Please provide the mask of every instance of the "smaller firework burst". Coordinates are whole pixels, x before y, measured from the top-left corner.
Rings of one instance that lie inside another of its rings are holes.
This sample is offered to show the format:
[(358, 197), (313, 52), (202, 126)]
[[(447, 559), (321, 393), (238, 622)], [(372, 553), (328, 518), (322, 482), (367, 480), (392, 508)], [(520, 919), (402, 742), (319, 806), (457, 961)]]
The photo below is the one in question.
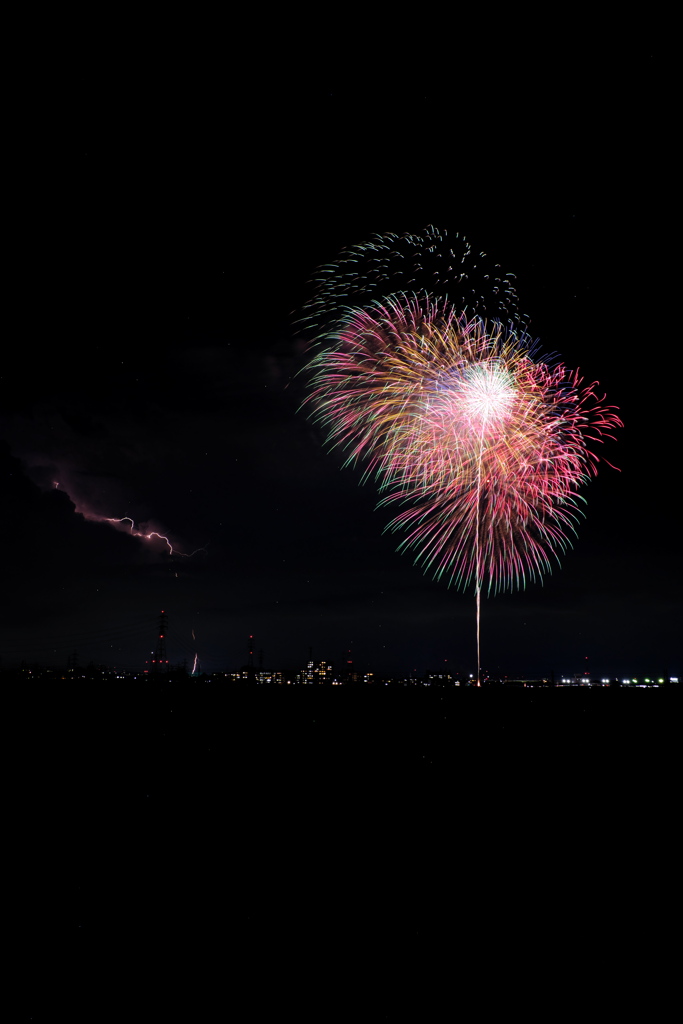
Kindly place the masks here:
[(324, 426), (330, 443), (347, 451), (347, 462), (363, 461), (366, 476), (376, 477), (385, 506), (403, 505), (388, 527), (407, 532), (399, 548), (413, 550), (416, 561), (435, 576), (463, 588), (472, 583), (493, 592), (517, 586), (543, 575), (566, 547), (581, 514), (580, 486), (595, 473), (598, 459), (590, 446), (621, 424), (615, 410), (597, 396), (593, 385), (586, 387), (577, 373), (538, 359), (528, 334), (459, 313), (448, 303), (397, 294), (383, 303), (348, 311), (336, 331), (311, 362), (311, 402), (316, 420)]
[(375, 234), (368, 240), (345, 248), (333, 262), (319, 268), (310, 281), (312, 293), (299, 322), (303, 331), (320, 337), (334, 330), (350, 306), (368, 308), (374, 302), (384, 302), (387, 296), (399, 293), (411, 294), (428, 301), (432, 295), (447, 300), (460, 311), (507, 322), (511, 318), (520, 319), (514, 275), (505, 271), (485, 253), (476, 251), (465, 237), (457, 233), (451, 236), (443, 229), (430, 225), (418, 232)]

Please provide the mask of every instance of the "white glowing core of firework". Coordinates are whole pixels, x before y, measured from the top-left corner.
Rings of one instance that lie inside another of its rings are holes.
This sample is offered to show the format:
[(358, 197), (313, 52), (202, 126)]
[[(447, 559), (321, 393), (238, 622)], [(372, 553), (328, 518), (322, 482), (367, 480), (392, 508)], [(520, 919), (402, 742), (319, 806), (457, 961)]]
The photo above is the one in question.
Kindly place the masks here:
[(466, 369), (459, 387), (458, 402), (474, 430), (499, 426), (508, 421), (514, 412), (515, 394), (511, 374), (497, 363), (478, 363)]
[(442, 381), (436, 395), (429, 404), (426, 418), (435, 424), (440, 423), (440, 429), (448, 432), (461, 439), (470, 438), (497, 437), (504, 431), (515, 414), (518, 397), (512, 374), (498, 362), (488, 361), (474, 364), (461, 369), (446, 381)]

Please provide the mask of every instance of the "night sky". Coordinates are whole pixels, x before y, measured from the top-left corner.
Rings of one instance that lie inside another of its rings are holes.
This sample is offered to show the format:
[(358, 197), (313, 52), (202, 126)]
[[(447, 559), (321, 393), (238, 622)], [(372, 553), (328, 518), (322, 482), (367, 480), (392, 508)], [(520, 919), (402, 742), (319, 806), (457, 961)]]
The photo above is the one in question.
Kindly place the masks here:
[[(495, 675), (662, 675), (680, 672), (677, 326), (671, 282), (673, 187), (670, 87), (664, 62), (644, 41), (639, 49), (594, 47), (531, 59), (483, 84), (481, 77), (371, 81), (341, 75), (327, 62), (248, 78), (209, 67), (189, 88), (170, 57), (166, 72), (96, 75), (95, 66), (35, 92), (14, 153), (16, 233), (11, 242), (10, 303), (16, 310), (3, 347), (0, 446), (3, 494), (3, 605), (0, 645), (3, 667), (25, 659), (65, 666), (69, 655), (135, 670), (149, 657), (161, 608), (169, 615), (168, 655), (174, 664), (198, 654), (204, 671), (234, 670), (246, 661), (249, 633), (264, 667), (298, 669), (309, 656), (337, 661), (348, 650), (358, 669), (402, 673), (442, 669), (476, 673), (474, 598), (432, 581), (396, 550), (373, 486), (324, 450), (322, 435), (301, 412), (305, 347), (295, 322), (316, 268), (377, 232), (419, 231), (429, 224), (467, 239), (516, 276), (520, 305), (541, 345), (601, 384), (626, 424), (605, 454), (611, 462), (585, 490), (587, 515), (573, 549), (545, 583), (485, 601), (482, 618), (482, 668)], [(88, 516), (131, 518), (172, 541), (144, 541)]]

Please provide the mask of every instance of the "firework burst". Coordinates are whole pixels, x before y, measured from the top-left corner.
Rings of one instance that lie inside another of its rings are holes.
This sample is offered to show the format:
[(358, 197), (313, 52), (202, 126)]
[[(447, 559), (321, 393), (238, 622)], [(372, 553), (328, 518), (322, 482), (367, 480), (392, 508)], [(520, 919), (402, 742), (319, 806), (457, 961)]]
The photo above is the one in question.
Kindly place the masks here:
[(364, 465), (363, 479), (374, 476), (380, 491), (380, 505), (396, 511), (387, 528), (404, 534), (398, 550), (410, 551), (425, 571), (462, 589), (474, 585), (477, 610), (477, 664), (480, 677), (480, 605), (482, 588), (491, 593), (522, 586), (547, 572), (567, 548), (583, 513), (580, 489), (596, 472), (599, 459), (594, 449), (622, 425), (616, 410), (578, 375), (554, 359), (541, 358), (520, 317), (513, 278), (457, 234), (453, 242), (431, 225), (418, 234), (384, 234), (344, 250), (334, 264), (322, 267), (313, 278), (313, 292), (301, 322), (314, 335), (317, 349), (308, 367), (311, 388), (307, 406), (324, 430), (330, 445), (345, 451), (347, 463)]
[(477, 655), (479, 676), (480, 595), (483, 587), (491, 592), (518, 587), (548, 571), (568, 545), (582, 512), (579, 488), (595, 473), (599, 459), (592, 449), (621, 424), (615, 409), (564, 365), (541, 360), (527, 331), (459, 312), (450, 302), (417, 295), (397, 294), (363, 308), (347, 308), (311, 362), (311, 406), (331, 445), (345, 450), (348, 463), (363, 463), (365, 477), (374, 476), (380, 488), (382, 506), (401, 507), (387, 528), (405, 533), (398, 550), (410, 550), (424, 570), (463, 589), (474, 583), (477, 607)]
[(311, 298), (304, 308), (300, 324), (304, 331), (320, 337), (335, 331), (349, 307), (367, 308), (374, 302), (383, 302), (387, 296), (397, 293), (411, 294), (427, 300), (434, 296), (448, 300), (461, 312), (470, 311), (474, 314), (506, 322), (512, 318), (519, 322), (518, 300), (513, 274), (506, 272), (484, 252), (477, 252), (463, 236), (457, 233), (450, 238), (445, 230), (429, 225), (419, 232), (376, 234), (367, 241), (349, 247), (341, 252), (334, 262), (318, 268), (311, 281)]

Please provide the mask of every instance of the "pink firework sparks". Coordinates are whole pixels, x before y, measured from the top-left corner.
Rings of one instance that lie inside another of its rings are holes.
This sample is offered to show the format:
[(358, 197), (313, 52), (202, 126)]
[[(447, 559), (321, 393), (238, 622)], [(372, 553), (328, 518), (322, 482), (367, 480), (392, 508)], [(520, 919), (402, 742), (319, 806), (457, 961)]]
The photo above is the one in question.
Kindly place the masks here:
[(436, 577), (462, 588), (474, 583), (479, 621), (480, 592), (485, 585), (489, 593), (518, 587), (543, 575), (566, 548), (582, 514), (579, 488), (596, 473), (599, 458), (593, 449), (622, 424), (615, 410), (573, 371), (535, 359), (532, 341), (525, 333), (457, 313), (448, 303), (397, 295), (364, 309), (350, 309), (310, 364), (313, 416), (325, 428), (330, 444), (346, 450), (348, 463), (364, 462), (365, 475), (377, 478), (383, 506), (405, 505), (388, 527), (407, 532), (398, 549), (413, 551), (416, 562)]

